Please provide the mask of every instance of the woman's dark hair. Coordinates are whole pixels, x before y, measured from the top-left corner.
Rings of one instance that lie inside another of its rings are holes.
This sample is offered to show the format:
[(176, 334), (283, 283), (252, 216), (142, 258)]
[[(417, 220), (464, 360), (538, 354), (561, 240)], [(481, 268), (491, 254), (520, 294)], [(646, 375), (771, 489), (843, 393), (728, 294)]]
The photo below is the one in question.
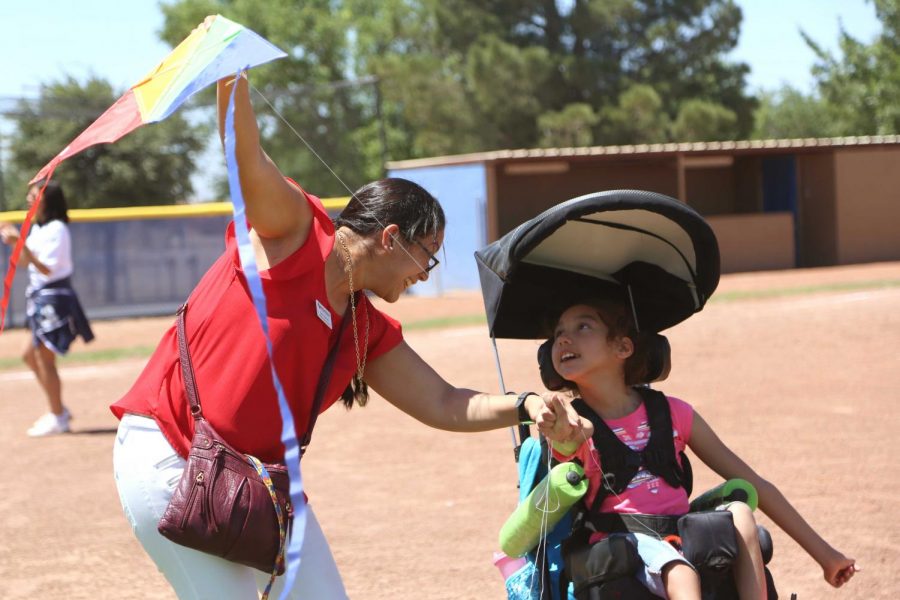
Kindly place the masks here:
[[(358, 234), (367, 237), (379, 232), (390, 224), (397, 224), (404, 242), (413, 242), (427, 236), (434, 238), (445, 228), (446, 220), (443, 210), (438, 201), (420, 185), (402, 178), (386, 178), (369, 183), (356, 191), (345, 208), (335, 220), (335, 228), (346, 227)], [(355, 374), (341, 397), (346, 407), (351, 408), (355, 402), (363, 407), (368, 401), (368, 389), (365, 382)]]
[(590, 297), (574, 302), (556, 315), (552, 325), (554, 328), (563, 312), (572, 306), (579, 305), (586, 305), (597, 311), (598, 315), (608, 329), (607, 341), (612, 342), (619, 338), (626, 337), (631, 339), (634, 347), (633, 353), (625, 361), (623, 367), (625, 385), (632, 386), (648, 382), (650, 366), (649, 347), (648, 339), (653, 333), (638, 332), (635, 326), (632, 312), (627, 298), (612, 295), (608, 297)]
[[(46, 184), (40, 206), (37, 212), (36, 219), (37, 224), (42, 226), (55, 220), (59, 220), (65, 223), (70, 222), (67, 213), (68, 208), (64, 193), (60, 185), (56, 181), (51, 181)], [(39, 183), (34, 185), (39, 189), (42, 184)]]
[(411, 242), (429, 235), (436, 237), (438, 233), (444, 229), (446, 222), (445, 215), (438, 201), (426, 190), (414, 182), (400, 178), (386, 178), (369, 183), (355, 192), (346, 207), (335, 220), (335, 227), (344, 226), (361, 235), (368, 236), (381, 231), (387, 224), (397, 224), (404, 241)]

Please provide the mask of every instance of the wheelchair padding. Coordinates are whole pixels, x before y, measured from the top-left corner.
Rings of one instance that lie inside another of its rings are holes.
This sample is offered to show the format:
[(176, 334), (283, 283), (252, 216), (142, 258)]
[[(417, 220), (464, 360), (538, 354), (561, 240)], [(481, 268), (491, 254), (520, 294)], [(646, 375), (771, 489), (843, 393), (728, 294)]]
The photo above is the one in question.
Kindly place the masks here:
[(583, 529), (581, 534), (575, 534), (563, 543), (562, 553), (568, 578), (573, 583), (573, 592), (577, 600), (599, 600), (607, 598), (626, 598), (640, 600), (657, 598), (635, 578), (635, 574), (644, 567), (634, 542), (623, 536), (613, 536), (592, 544), (588, 543), (588, 532)]
[[(648, 373), (647, 381), (639, 383), (650, 383), (663, 380), (669, 375), (671, 364), (671, 348), (666, 337), (656, 333), (647, 336), (644, 343), (646, 344)], [(537, 356), (540, 374), (543, 384), (548, 390), (557, 391), (572, 384), (561, 377), (553, 367), (552, 358), (552, 349), (553, 339), (548, 339), (538, 349)]]
[(664, 336), (655, 332), (654, 334), (647, 336), (644, 342), (647, 346), (647, 355), (648, 381), (642, 383), (651, 383), (665, 380), (669, 375), (671, 367), (671, 348), (668, 339)]
[(771, 560), (773, 555), (773, 542), (770, 534), (766, 528), (761, 525), (757, 525), (757, 530), (763, 562), (764, 564), (768, 564)]
[[(634, 576), (643, 566), (635, 544), (625, 536), (612, 536), (592, 545), (587, 544), (590, 534), (586, 528), (577, 528), (570, 538), (562, 543), (562, 556), (565, 564), (566, 578), (572, 581), (575, 600), (610, 600), (615, 599), (652, 600), (656, 598)], [(733, 577), (733, 563), (737, 555), (737, 539), (732, 514), (726, 510), (687, 513), (678, 519), (678, 530), (682, 543), (682, 554), (696, 569), (701, 579), (701, 595), (704, 600), (739, 600)], [(758, 526), (761, 547), (766, 563), (771, 557), (772, 549), (771, 538), (763, 526)], [(765, 572), (769, 600), (777, 600), (778, 596), (771, 574), (766, 567)]]
[(688, 513), (678, 520), (678, 529), (682, 544), (682, 554), (696, 568), (702, 579), (726, 573), (730, 570), (738, 551), (732, 515), (728, 510)]

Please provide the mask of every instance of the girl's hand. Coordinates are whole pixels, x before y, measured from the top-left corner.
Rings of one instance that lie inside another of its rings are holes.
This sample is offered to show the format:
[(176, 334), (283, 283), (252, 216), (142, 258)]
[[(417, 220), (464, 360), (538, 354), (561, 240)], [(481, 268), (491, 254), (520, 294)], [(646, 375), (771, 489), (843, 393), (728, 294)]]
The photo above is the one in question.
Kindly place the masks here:
[(0, 223), (0, 241), (5, 244), (12, 246), (16, 244), (19, 238), (19, 231), (14, 225), (7, 223)]
[(827, 582), (834, 587), (838, 588), (849, 581), (855, 573), (862, 569), (855, 564), (855, 559), (849, 558), (838, 552), (835, 557), (830, 559), (822, 565), (824, 577)]

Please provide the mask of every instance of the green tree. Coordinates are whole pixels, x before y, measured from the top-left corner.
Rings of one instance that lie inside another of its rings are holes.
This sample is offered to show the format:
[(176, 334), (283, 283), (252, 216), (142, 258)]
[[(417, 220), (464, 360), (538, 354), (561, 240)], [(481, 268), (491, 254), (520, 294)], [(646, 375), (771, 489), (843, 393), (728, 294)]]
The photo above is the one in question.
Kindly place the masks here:
[(672, 128), (672, 134), (674, 139), (680, 142), (709, 141), (717, 141), (734, 139), (737, 128), (737, 118), (734, 112), (718, 104), (698, 99), (685, 101), (681, 107)]
[[(746, 93), (745, 77), (749, 70), (746, 64), (728, 62), (726, 56), (737, 44), (742, 15), (739, 7), (731, 0), (575, 0), (565, 3), (542, 0), (428, 0), (433, 4), (437, 27), (448, 54), (468, 54), (481, 35), (492, 35), (520, 49), (539, 47), (547, 50), (553, 70), (534, 74), (540, 85), (536, 95), (545, 110), (559, 110), (572, 102), (586, 102), (598, 113), (617, 104), (622, 93), (637, 83), (654, 88), (662, 103), (661, 109), (670, 118), (674, 118), (682, 102), (691, 98), (700, 98), (720, 104), (734, 113), (737, 119), (735, 135), (746, 136), (752, 129), (755, 100)], [(595, 138), (603, 138), (602, 122)], [(503, 96), (506, 91), (497, 85), (496, 93)]]
[[(188, 123), (182, 116), (176, 114), (161, 122), (140, 128), (115, 143), (93, 146), (68, 159), (57, 168), (54, 176), (62, 185), (73, 207), (86, 208), (115, 206), (168, 204), (183, 201), (192, 193), (190, 177), (194, 169), (194, 162), (208, 134), (206, 128)], [(91, 78), (83, 84), (70, 77), (61, 81), (42, 84), (39, 98), (33, 102), (20, 101), (17, 113), (13, 118), (15, 129), (10, 141), (11, 150), (9, 175), (8, 203), (11, 208), (24, 207), (27, 181), (108, 108), (119, 96), (106, 80)]]
[(788, 84), (774, 92), (763, 92), (760, 97), (760, 104), (755, 115), (754, 139), (772, 139), (822, 137), (829, 137), (840, 135), (831, 113), (831, 106), (814, 94), (806, 95)]
[(538, 47), (519, 48), (493, 35), (488, 35), (478, 39), (466, 54), (465, 79), (471, 100), (470, 110), (474, 111), (483, 127), (480, 141), (485, 147), (519, 148), (533, 145), (538, 137), (537, 122), (542, 110), (540, 89), (544, 86), (553, 67), (546, 49)]
[[(687, 98), (700, 98), (723, 106), (735, 115), (734, 136), (747, 136), (751, 130), (754, 101), (745, 91), (746, 66), (726, 59), (737, 41), (742, 13), (733, 0), (388, 0), (269, 0), (262, 11), (256, 0), (176, 0), (163, 4), (165, 19), (162, 38), (176, 44), (207, 14), (220, 13), (251, 28), (287, 51), (290, 57), (255, 69), (250, 80), (351, 188), (381, 174), (382, 159), (400, 159), (547, 144), (547, 124), (587, 115), (566, 108), (582, 104), (601, 117), (618, 108), (641, 114), (639, 125), (615, 131), (619, 143), (665, 139), (666, 126)], [(278, 117), (268, 118), (264, 102), (255, 100), (264, 125), (264, 147), (283, 170), (320, 194), (346, 194), (346, 190)], [(622, 95), (637, 85), (656, 92), (659, 115), (650, 115), (640, 104), (649, 94)], [(601, 118), (591, 128), (591, 139), (607, 144), (610, 125)]]
[(900, 95), (900, 0), (874, 0), (876, 14), (882, 25), (882, 31), (871, 44), (866, 44), (854, 38), (841, 27), (839, 41), (840, 55), (836, 56), (825, 50), (806, 33), (801, 32), (808, 45), (818, 55), (813, 70), (820, 96), (829, 104), (833, 128), (841, 135), (895, 134), (900, 132), (900, 105), (897, 100)]
[(618, 105), (605, 109), (601, 118), (602, 126), (601, 142), (605, 145), (618, 144), (658, 143), (668, 141), (670, 121), (664, 109), (662, 100), (657, 92), (650, 85), (638, 84), (627, 89), (619, 96)]
[(538, 117), (538, 126), (541, 133), (540, 146), (545, 147), (580, 147), (589, 146), (594, 144), (592, 129), (600, 119), (587, 103), (574, 103), (566, 106), (562, 111), (548, 112)]

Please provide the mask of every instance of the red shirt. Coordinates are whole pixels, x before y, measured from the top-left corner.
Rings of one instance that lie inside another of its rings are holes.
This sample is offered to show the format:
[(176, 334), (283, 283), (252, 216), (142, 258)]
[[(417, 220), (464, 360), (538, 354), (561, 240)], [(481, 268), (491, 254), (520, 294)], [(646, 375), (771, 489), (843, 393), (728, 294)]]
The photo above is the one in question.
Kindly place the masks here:
[[(284, 449), (280, 440), (281, 420), (264, 338), (240, 265), (232, 222), (226, 231), (226, 249), (200, 281), (189, 297), (186, 319), (186, 329), (201, 406), (206, 419), (236, 449), (267, 462), (283, 462)], [(298, 440), (306, 430), (314, 394), (331, 342), (340, 326), (341, 316), (331, 308), (325, 291), (324, 261), (332, 250), (335, 236), (334, 226), (318, 198), (307, 194), (314, 216), (307, 241), (287, 259), (260, 274), (267, 301), (268, 324), (273, 345), (276, 370), (293, 414)], [(180, 368), (176, 331), (174, 325), (168, 330), (136, 382), (126, 395), (110, 407), (118, 419), (128, 412), (153, 417), (174, 449), (186, 458), (194, 432)], [(363, 296), (356, 309), (359, 341), (364, 344), (367, 314), (369, 322), (368, 361), (372, 361), (402, 342), (400, 323), (380, 312)], [(357, 368), (352, 324), (347, 322), (321, 409), (325, 410), (339, 398)], [(331, 315), (331, 329), (317, 313), (317, 302)]]

